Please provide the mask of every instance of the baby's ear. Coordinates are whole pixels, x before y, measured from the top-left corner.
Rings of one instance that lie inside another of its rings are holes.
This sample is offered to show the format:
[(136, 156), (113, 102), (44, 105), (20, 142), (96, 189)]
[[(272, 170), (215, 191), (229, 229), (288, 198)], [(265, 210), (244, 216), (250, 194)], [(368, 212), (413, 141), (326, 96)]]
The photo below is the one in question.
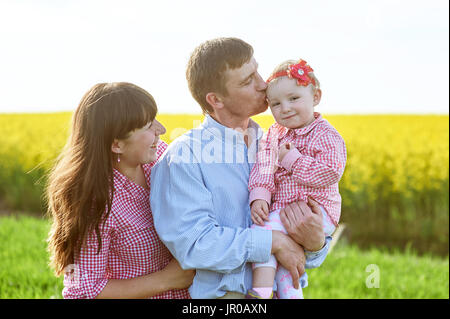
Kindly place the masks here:
[(318, 89), (315, 89), (315, 91), (313, 99), (313, 103), (314, 103), (313, 105), (315, 106), (319, 104), (321, 99), (322, 93), (320, 88), (316, 88)]

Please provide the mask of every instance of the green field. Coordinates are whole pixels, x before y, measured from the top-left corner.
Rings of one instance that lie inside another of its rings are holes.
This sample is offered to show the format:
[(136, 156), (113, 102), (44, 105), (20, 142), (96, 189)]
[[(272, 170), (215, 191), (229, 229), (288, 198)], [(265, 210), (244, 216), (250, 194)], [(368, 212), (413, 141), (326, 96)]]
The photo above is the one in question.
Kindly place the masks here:
[[(443, 298), (449, 298), (449, 264), (448, 257), (444, 258), (426, 256), (418, 256), (412, 251), (387, 253), (377, 249), (363, 251), (352, 245), (347, 244), (344, 238), (339, 241), (323, 265), (317, 269), (309, 270), (309, 287), (304, 290), (305, 298), (313, 299), (344, 298), (359, 299), (406, 298), (410, 299)], [(50, 224), (47, 220), (28, 216), (0, 216), (0, 299), (5, 298), (61, 298), (62, 284), (62, 278), (56, 278), (47, 266), (48, 260), (45, 241)]]
[[(344, 174), (339, 184), (339, 188), (342, 198), (342, 209), (341, 222), (347, 225), (349, 241), (361, 247), (386, 247), (403, 249), (411, 244), (418, 253), (431, 253), (441, 256), (448, 256), (449, 220), (449, 115), (323, 115), (343, 135), (347, 148), (348, 158)], [(48, 170), (66, 141), (69, 129), (71, 112), (40, 114), (0, 114), (0, 134), (3, 138), (0, 144), (0, 210), (10, 210), (40, 214), (46, 210), (43, 194)], [(188, 130), (199, 125), (202, 119), (202, 115), (170, 114), (158, 114), (158, 120), (166, 126), (168, 132), (160, 138), (169, 143)], [(255, 120), (266, 130), (274, 122), (273, 117), (267, 114), (255, 116)]]
[[(346, 142), (348, 157), (345, 173), (339, 184), (342, 201), (342, 222), (347, 226), (344, 235), (321, 268), (309, 271), (309, 287), (304, 290), (305, 298), (449, 298), (448, 240), (449, 236), (449, 116), (445, 115), (334, 115), (325, 117), (341, 134)], [(49, 228), (49, 222), (41, 217), (46, 209), (43, 194), (48, 170), (67, 139), (71, 113), (50, 113), (46, 114), (0, 114), (0, 135), (4, 137), (0, 147), (0, 298), (61, 298), (62, 278), (55, 278), (48, 266), (45, 238)], [(201, 123), (202, 115), (160, 114), (158, 118), (168, 130), (161, 138), (169, 144), (178, 136)], [(266, 130), (273, 122), (273, 117), (268, 114), (253, 117)], [(378, 270), (379, 288), (368, 288), (365, 283), (370, 277), (369, 284)], [(5, 217), (13, 211), (18, 212), (16, 217)], [(26, 217), (24, 212), (36, 217)]]

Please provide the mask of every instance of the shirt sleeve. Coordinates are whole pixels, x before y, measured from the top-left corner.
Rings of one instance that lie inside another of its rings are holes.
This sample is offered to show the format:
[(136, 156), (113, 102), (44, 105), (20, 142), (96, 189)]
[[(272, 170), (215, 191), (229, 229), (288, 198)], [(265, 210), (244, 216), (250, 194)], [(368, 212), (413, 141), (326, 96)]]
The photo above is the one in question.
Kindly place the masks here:
[(346, 151), (345, 144), (340, 134), (328, 132), (321, 135), (317, 142), (312, 146), (316, 148), (316, 153), (314, 157), (301, 154), (296, 148), (291, 151), (286, 155), (290, 160), (280, 162), (281, 165), (291, 172), (293, 178), (297, 179), (300, 183), (308, 186), (317, 188), (329, 186), (333, 184), (338, 183), (343, 174), (346, 162)]
[(330, 245), (332, 238), (331, 236), (326, 236), (325, 239), (325, 244), (323, 248), (318, 251), (313, 252), (305, 250), (305, 254), (306, 260), (305, 269), (310, 269), (320, 267), (326, 258), (327, 255), (329, 250)]
[(274, 174), (278, 167), (277, 165), (278, 157), (278, 150), (276, 147), (277, 142), (271, 134), (270, 128), (267, 134), (260, 142), (257, 154), (257, 160), (251, 171), (249, 179), (249, 184), (248, 188), (250, 193), (249, 198), (250, 205), (255, 199), (262, 199), (267, 201), (270, 206), (271, 202), (271, 194), (275, 192), (275, 187)]
[(170, 148), (152, 170), (150, 199), (156, 231), (161, 239), (180, 264), (185, 269), (205, 269), (222, 273), (230, 273), (243, 267), (246, 262), (266, 262), (269, 258), (271, 249), (272, 233), (264, 230), (224, 226), (219, 224), (215, 218), (215, 213), (227, 213), (225, 212), (215, 212), (211, 193), (204, 183), (200, 163), (186, 163), (176, 153), (176, 147), (172, 144), (175, 150)]
[(64, 276), (64, 282), (63, 297), (66, 299), (94, 299), (104, 288), (108, 281), (106, 271), (109, 253), (111, 245), (112, 229), (107, 223), (104, 228), (100, 225), (101, 249), (97, 255), (98, 246), (97, 237), (94, 230), (90, 233), (86, 241), (81, 248), (80, 252), (75, 259), (75, 263), (66, 268), (67, 271)]

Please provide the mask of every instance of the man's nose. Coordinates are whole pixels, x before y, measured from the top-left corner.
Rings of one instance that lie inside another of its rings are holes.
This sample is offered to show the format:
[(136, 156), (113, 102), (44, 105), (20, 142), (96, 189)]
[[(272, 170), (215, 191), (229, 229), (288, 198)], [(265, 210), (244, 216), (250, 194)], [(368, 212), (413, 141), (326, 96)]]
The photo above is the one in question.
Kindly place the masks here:
[(257, 77), (258, 83), (257, 82), (258, 87), (256, 88), (260, 91), (263, 91), (267, 89), (267, 84), (264, 80), (259, 73), (257, 73)]

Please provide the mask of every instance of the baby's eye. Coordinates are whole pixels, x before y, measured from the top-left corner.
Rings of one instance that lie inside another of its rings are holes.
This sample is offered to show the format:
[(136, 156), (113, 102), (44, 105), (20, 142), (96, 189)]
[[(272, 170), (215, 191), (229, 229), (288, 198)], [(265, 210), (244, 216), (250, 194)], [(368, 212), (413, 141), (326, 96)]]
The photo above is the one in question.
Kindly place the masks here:
[(276, 102), (269, 105), (272, 107), (272, 108), (277, 106), (281, 104), (278, 102)]
[(289, 99), (292, 101), (294, 101), (298, 99), (300, 97), (294, 96)]

